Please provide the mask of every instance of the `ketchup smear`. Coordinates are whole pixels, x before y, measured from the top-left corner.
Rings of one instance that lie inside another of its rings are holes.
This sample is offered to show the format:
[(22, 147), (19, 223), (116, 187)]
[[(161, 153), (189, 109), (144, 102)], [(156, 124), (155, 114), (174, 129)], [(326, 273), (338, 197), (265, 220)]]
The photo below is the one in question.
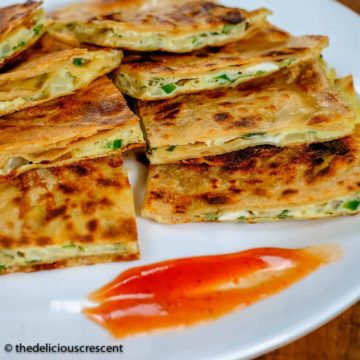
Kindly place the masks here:
[(191, 325), (218, 318), (232, 311), (242, 308), (282, 290), (314, 271), (321, 265), (330, 262), (338, 250), (331, 246), (320, 246), (301, 249), (261, 248), (230, 254), (169, 260), (124, 271), (114, 280), (91, 295), (90, 299), (99, 302), (98, 306), (84, 309), (85, 316), (103, 326), (114, 336), (118, 338), (152, 331)]

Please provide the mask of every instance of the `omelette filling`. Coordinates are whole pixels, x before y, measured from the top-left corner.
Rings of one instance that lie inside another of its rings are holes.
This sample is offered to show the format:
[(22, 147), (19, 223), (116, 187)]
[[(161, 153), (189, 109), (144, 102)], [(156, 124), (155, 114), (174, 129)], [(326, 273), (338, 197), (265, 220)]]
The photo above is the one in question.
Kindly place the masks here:
[(353, 195), (320, 204), (316, 204), (300, 206), (295, 208), (281, 209), (276, 210), (272, 209), (266, 210), (250, 210), (230, 211), (207, 213), (202, 216), (194, 216), (197, 218), (202, 217), (206, 221), (214, 221), (225, 222), (229, 221), (236, 222), (269, 221), (309, 219), (314, 218), (342, 215), (348, 215), (352, 213), (358, 213), (360, 210), (360, 192)]
[(173, 97), (176, 93), (193, 92), (205, 89), (211, 89), (232, 86), (236, 86), (241, 83), (259, 77), (266, 76), (289, 66), (295, 64), (299, 61), (294, 58), (278, 61), (269, 61), (246, 67), (241, 70), (230, 69), (204, 74), (196, 78), (153, 78), (147, 81), (146, 86), (142, 85), (141, 81), (125, 73), (117, 73), (115, 80), (116, 84), (120, 90), (133, 96), (140, 98), (144, 96), (158, 98)]
[[(98, 20), (89, 23), (73, 22), (65, 25), (67, 30), (73, 32), (81, 42), (88, 42), (103, 46), (123, 48), (134, 50), (148, 51), (165, 50), (171, 52), (179, 53), (188, 52), (208, 46), (216, 45), (238, 40), (252, 31), (254, 26), (257, 26), (265, 18), (264, 14), (260, 14), (238, 24), (225, 24), (207, 31), (196, 31), (189, 33), (173, 32), (166, 30), (157, 32), (151, 31), (137, 31), (135, 27), (139, 24), (134, 24), (135, 30), (130, 30), (126, 28), (122, 28), (113, 21), (114, 25)], [(55, 25), (56, 29), (62, 31), (63, 25)]]
[(113, 255), (117, 253), (121, 254), (128, 253), (134, 253), (137, 247), (137, 243), (133, 242), (96, 245), (80, 245), (69, 242), (68, 244), (60, 245), (50, 245), (43, 247), (23, 248), (25, 249), (17, 248), (15, 250), (9, 249), (0, 249), (0, 273), (9, 267), (26, 266), (37, 263), (42, 264), (49, 264), (66, 259), (68, 260), (72, 258), (97, 256), (106, 254)]
[[(292, 144), (311, 143), (334, 140), (338, 137), (338, 132), (331, 133), (304, 129), (304, 132), (281, 132), (274, 134), (268, 134), (264, 132), (253, 132), (230, 138), (227, 137), (208, 140), (204, 142), (198, 142), (186, 145), (170, 145), (163, 147), (149, 149), (149, 157), (154, 164), (173, 161), (178, 161), (191, 158), (218, 154), (235, 151), (248, 147), (266, 144), (277, 146), (284, 146)], [(348, 129), (348, 133), (342, 133), (346, 136), (352, 133), (353, 129), (352, 123)]]
[(44, 11), (41, 9), (33, 15), (34, 20), (33, 21), (34, 25), (29, 28), (23, 25), (20, 26), (15, 29), (8, 35), (4, 41), (0, 42), (0, 61), (13, 55), (19, 52), (26, 47), (35, 39), (39, 38), (43, 33), (45, 29), (46, 25), (46, 19)]
[(126, 129), (120, 129), (113, 131), (106, 131), (101, 137), (97, 136), (95, 141), (90, 138), (82, 141), (75, 142), (69, 145), (49, 150), (49, 152), (45, 152), (30, 154), (26, 154), (19, 156), (9, 157), (0, 169), (0, 176), (4, 176), (16, 170), (25, 171), (30, 169), (36, 167), (36, 164), (50, 166), (63, 161), (76, 161), (88, 158), (100, 157), (118, 151), (122, 151), (132, 144), (139, 144), (143, 142), (143, 137), (140, 126), (133, 127)]
[(57, 69), (50, 72), (41, 74), (28, 79), (9, 82), (0, 85), (0, 115), (6, 115), (9, 109), (19, 109), (30, 102), (45, 101), (64, 95), (70, 94), (76, 90), (87, 85), (99, 76), (110, 71), (114, 68), (115, 63), (114, 52), (95, 51), (87, 53), (80, 57), (73, 57), (57, 68)]

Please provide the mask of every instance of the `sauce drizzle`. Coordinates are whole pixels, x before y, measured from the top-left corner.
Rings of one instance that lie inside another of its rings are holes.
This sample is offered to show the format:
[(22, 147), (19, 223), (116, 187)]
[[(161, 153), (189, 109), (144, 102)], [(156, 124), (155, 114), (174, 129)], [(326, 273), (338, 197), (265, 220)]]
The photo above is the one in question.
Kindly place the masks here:
[(99, 303), (96, 307), (83, 309), (86, 316), (107, 329), (114, 336), (119, 338), (141, 333), (170, 328), (193, 325), (202, 322), (216, 319), (236, 309), (240, 309), (286, 288), (317, 269), (321, 265), (330, 262), (339, 249), (329, 246), (319, 246), (300, 249), (261, 248), (230, 254), (178, 259), (161, 262), (124, 271), (114, 280), (91, 295), (91, 299)]

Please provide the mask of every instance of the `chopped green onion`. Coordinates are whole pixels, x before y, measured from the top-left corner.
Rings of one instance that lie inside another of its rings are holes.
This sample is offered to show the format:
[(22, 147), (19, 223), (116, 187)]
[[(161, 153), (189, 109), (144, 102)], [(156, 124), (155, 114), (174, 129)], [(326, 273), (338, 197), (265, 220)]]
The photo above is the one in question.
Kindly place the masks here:
[(292, 59), (287, 59), (279, 63), (280, 68), (281, 67), (285, 67), (289, 66), (294, 62), (297, 60), (294, 58), (290, 58)]
[(176, 147), (176, 145), (172, 145), (168, 147), (167, 146), (166, 151), (170, 152), (174, 151), (174, 150)]
[(221, 75), (220, 75), (214, 78), (214, 80), (220, 84), (231, 83), (235, 82), (229, 78), (227, 74), (223, 74)]
[(106, 148), (113, 150), (116, 150), (121, 148), (122, 146), (122, 140), (120, 139), (115, 139), (115, 140), (107, 142), (106, 144)]
[(285, 219), (290, 218), (289, 211), (290, 210), (285, 210), (281, 212), (277, 217), (277, 218), (281, 219)]
[(17, 45), (12, 48), (13, 51), (19, 50), (20, 49), (26, 45), (26, 43), (23, 39), (22, 41), (20, 41)]
[(266, 71), (260, 70), (256, 72), (255, 76), (260, 76), (266, 73)]
[(223, 26), (222, 33), (227, 34), (229, 34), (234, 27), (235, 25), (230, 24), (226, 24)]
[(211, 221), (217, 221), (219, 217), (218, 214), (214, 213), (208, 213), (204, 215), (206, 219), (206, 220)]
[(239, 216), (241, 217), (237, 218), (237, 221), (246, 221), (247, 220), (245, 216)]
[(64, 249), (69, 249), (76, 248), (76, 245), (72, 244), (70, 244), (62, 246)]
[(353, 211), (355, 211), (359, 208), (360, 204), (360, 200), (354, 199), (356, 200), (347, 201), (349, 202), (344, 203), (343, 207), (346, 209)]
[(161, 88), (165, 93), (169, 94), (173, 92), (177, 87), (174, 83), (171, 83), (161, 86)]
[(44, 25), (43, 24), (39, 24), (37, 25), (33, 28), (34, 35), (35, 34), (37, 37), (40, 34), (44, 27)]
[(0, 271), (2, 271), (6, 270), (6, 266), (1, 264), (0, 265)]
[(79, 67), (86, 63), (86, 60), (83, 58), (74, 58), (72, 62), (73, 64), (74, 65)]

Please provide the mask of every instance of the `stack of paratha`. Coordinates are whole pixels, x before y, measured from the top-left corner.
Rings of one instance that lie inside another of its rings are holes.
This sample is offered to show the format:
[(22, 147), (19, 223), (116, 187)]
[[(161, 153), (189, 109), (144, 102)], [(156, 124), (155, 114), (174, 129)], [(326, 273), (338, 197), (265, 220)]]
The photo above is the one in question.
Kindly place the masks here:
[(103, 261), (137, 258), (138, 253), (134, 206), (131, 191), (121, 156), (122, 152), (147, 146), (147, 156), (150, 162), (143, 216), (167, 223), (198, 221), (259, 221), (320, 218), (341, 215), (352, 215), (360, 212), (360, 130), (356, 127), (360, 112), (351, 77), (338, 79), (322, 58), (322, 51), (328, 44), (328, 37), (317, 35), (294, 36), (269, 23), (270, 11), (263, 8), (250, 11), (226, 7), (214, 1), (194, 0), (89, 0), (63, 7), (46, 18), (39, 2), (31, 1), (24, 4), (1, 9), (0, 48), (0, 189), (2, 216), (0, 230), (0, 272), (27, 271)]

